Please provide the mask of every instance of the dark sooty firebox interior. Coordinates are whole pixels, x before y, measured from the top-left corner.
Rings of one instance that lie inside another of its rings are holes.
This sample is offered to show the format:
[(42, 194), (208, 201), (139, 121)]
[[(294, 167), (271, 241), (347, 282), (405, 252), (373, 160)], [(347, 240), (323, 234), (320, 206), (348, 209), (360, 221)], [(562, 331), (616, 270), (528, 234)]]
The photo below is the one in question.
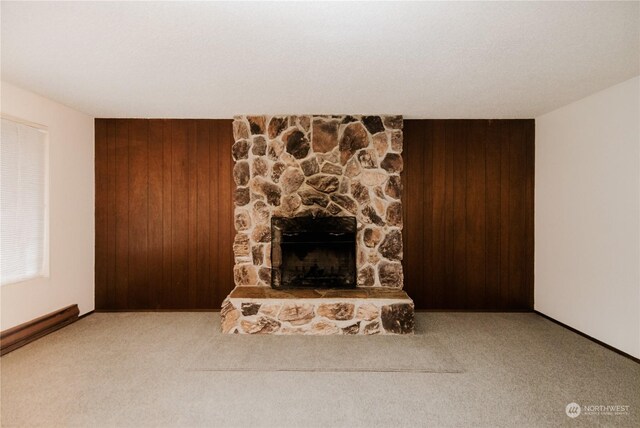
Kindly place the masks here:
[(356, 288), (356, 217), (331, 217), (321, 218), (303, 217), (291, 218), (271, 217), (272, 241), (271, 250), (272, 272), (272, 288)]

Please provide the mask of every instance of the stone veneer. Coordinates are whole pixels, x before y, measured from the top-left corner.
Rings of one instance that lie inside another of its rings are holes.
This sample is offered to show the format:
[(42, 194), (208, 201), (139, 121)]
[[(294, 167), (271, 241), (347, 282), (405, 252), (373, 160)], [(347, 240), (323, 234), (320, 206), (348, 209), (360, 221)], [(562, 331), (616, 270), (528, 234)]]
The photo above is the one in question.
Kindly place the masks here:
[[(271, 233), (270, 221), (272, 216), (294, 217), (299, 216), (355, 216), (358, 222), (357, 243), (357, 287), (403, 287), (402, 255), (402, 217), (401, 192), (403, 121), (401, 116), (236, 116), (233, 123), (234, 143), (232, 151), (235, 162), (233, 176), (236, 186), (234, 197), (235, 208), (234, 221), (237, 233), (233, 245), (235, 262), (234, 281), (236, 286), (258, 286), (269, 287), (271, 283), (270, 245)], [(305, 308), (317, 314), (322, 313), (321, 307)], [(341, 324), (335, 328), (347, 328)]]
[(250, 334), (271, 334), (288, 335), (292, 334), (323, 335), (346, 334), (350, 335), (397, 334), (412, 334), (414, 329), (414, 304), (403, 290), (378, 287), (372, 287), (355, 290), (311, 290), (307, 289), (277, 290), (265, 287), (236, 287), (223, 303), (221, 311), (221, 327), (223, 333)]

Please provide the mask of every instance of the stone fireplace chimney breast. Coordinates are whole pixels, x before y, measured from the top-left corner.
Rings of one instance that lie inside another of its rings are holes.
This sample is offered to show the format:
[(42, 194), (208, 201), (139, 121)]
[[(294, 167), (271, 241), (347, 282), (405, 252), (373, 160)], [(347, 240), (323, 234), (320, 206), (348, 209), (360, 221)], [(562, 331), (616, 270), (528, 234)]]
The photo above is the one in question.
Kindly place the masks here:
[[(402, 204), (403, 134), (402, 115), (246, 115), (234, 117), (232, 154), (235, 162), (233, 170), (236, 237), (234, 241), (234, 290), (222, 304), (222, 332), (253, 334), (404, 334), (413, 332), (413, 303), (403, 290)], [(332, 226), (351, 221), (353, 232), (336, 238)], [(298, 228), (297, 232), (283, 235), (285, 227)], [(309, 240), (309, 245), (301, 243), (302, 238)]]

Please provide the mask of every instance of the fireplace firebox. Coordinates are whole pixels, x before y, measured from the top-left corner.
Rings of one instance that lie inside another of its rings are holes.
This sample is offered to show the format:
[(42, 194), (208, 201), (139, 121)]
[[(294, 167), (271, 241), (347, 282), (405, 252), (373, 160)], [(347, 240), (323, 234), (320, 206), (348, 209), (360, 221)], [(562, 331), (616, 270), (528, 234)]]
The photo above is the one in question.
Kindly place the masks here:
[(271, 239), (272, 287), (278, 289), (303, 288), (356, 288), (356, 236), (357, 226), (355, 217), (325, 217), (321, 218), (305, 217), (284, 218), (280, 217), (271, 217)]

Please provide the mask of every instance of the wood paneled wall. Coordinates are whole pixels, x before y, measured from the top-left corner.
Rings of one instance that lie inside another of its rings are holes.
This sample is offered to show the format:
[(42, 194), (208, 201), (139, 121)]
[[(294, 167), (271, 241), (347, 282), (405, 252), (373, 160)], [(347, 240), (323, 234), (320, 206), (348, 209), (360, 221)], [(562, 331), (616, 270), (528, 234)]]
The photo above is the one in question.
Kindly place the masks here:
[(533, 310), (534, 210), (534, 120), (405, 120), (404, 131), (404, 151), (405, 167), (403, 172), (404, 244), (405, 289), (420, 309), (487, 310)]
[[(232, 288), (233, 190), (231, 147), (233, 143), (231, 120), (172, 120), (96, 119), (96, 310), (216, 309)], [(533, 308), (533, 222), (534, 120), (405, 120), (403, 185), (405, 288), (420, 309), (493, 310), (527, 310)]]
[(234, 232), (232, 213), (232, 120), (179, 120), (95, 119), (96, 175), (96, 259), (95, 270), (96, 310), (202, 309), (218, 308), (233, 286), (232, 270), (233, 260), (231, 251)]

